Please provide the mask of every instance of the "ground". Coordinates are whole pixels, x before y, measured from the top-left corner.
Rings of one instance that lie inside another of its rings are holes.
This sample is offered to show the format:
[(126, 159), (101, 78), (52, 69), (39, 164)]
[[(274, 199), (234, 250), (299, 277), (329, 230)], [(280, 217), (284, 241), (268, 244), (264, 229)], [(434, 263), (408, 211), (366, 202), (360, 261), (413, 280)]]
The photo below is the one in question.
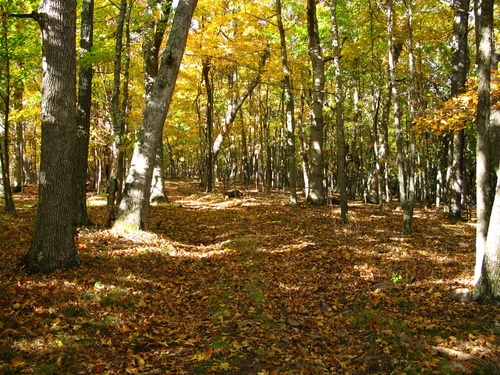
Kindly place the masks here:
[[(77, 241), (83, 266), (46, 275), (27, 275), (17, 264), (29, 247), (36, 208), (36, 195), (31, 191), (16, 195), (17, 219), (0, 212), (0, 374), (423, 374), (500, 374), (500, 306), (457, 301), (449, 294), (452, 289), (471, 287), (474, 259), (474, 222), (450, 222), (440, 210), (416, 209), (413, 236), (402, 236), (402, 216), (396, 205), (379, 206), (350, 202), (348, 224), (341, 224), (339, 207), (288, 206), (287, 197), (277, 193), (266, 196), (245, 190), (242, 198), (225, 199), (222, 194), (203, 194), (193, 182), (168, 181), (169, 202), (152, 206), (151, 231), (134, 234), (121, 234), (99, 228), (79, 228)], [(104, 197), (89, 197), (89, 215), (98, 224), (104, 215)]]

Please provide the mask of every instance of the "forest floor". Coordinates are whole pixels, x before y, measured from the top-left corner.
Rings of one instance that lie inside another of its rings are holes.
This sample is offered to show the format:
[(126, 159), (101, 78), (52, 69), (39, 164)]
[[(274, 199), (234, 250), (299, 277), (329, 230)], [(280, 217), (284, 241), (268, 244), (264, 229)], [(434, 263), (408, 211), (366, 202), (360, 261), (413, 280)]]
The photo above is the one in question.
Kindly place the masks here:
[[(450, 296), (451, 289), (471, 287), (475, 257), (475, 231), (474, 222), (450, 222), (441, 211), (416, 209), (413, 236), (402, 236), (402, 215), (395, 204), (383, 207), (350, 202), (349, 224), (341, 224), (339, 207), (289, 206), (285, 195), (248, 192), (242, 198), (224, 199), (221, 194), (203, 194), (193, 182), (169, 181), (168, 192), (171, 203), (154, 204), (152, 208), (151, 231), (138, 234), (121, 234), (95, 227), (79, 229), (78, 245), (82, 266), (45, 275), (27, 275), (17, 264), (29, 247), (36, 209), (36, 196), (33, 192), (16, 195), (17, 219), (0, 212), (0, 374), (456, 374), (500, 374), (500, 306), (457, 301)], [(105, 198), (94, 196), (89, 198), (89, 214), (95, 223), (103, 221)]]

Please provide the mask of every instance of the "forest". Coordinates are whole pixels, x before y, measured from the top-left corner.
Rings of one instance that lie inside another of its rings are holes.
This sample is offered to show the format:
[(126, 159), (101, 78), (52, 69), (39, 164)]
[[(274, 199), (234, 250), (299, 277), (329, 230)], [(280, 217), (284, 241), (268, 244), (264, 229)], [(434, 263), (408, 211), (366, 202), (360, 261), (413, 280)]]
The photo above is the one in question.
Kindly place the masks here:
[(499, 26), (500, 10), (493, 0), (265, 0), (165, 0), (0, 0), (0, 209), (0, 372), (8, 374), (126, 373), (131, 374), (450, 374), (454, 373), (495, 374), (500, 372), (500, 152)]

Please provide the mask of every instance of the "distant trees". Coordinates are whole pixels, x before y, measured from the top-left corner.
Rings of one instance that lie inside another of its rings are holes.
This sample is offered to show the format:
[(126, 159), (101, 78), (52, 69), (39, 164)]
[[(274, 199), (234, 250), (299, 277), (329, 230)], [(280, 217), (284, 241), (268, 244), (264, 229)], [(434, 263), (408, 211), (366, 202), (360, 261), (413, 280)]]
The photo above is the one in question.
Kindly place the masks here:
[[(480, 52), (481, 43), (468, 44), (470, 0), (454, 0), (452, 8), (444, 2), (418, 1), (367, 1), (295, 2), (272, 0), (258, 2), (180, 1), (178, 5), (168, 0), (121, 1), (85, 0), (82, 8), (80, 72), (75, 176), (77, 181), (75, 223), (82, 225), (90, 223), (85, 210), (86, 189), (108, 193), (110, 213), (106, 224), (111, 224), (118, 204), (116, 227), (132, 229), (147, 228), (152, 184), (162, 196), (162, 172), (156, 167), (167, 166), (165, 173), (173, 177), (197, 178), (207, 192), (240, 184), (268, 193), (274, 188), (290, 194), (290, 203), (297, 204), (302, 188), (307, 202), (319, 206), (339, 199), (343, 221), (347, 221), (347, 199), (358, 199), (377, 204), (381, 207), (398, 197), (403, 211), (405, 233), (411, 233), (413, 205), (437, 205), (455, 219), (461, 219), (463, 202), (493, 195), (478, 190), (477, 198), (473, 186), (492, 178), (473, 173), (484, 139), (473, 131), (477, 96), (469, 62)], [(0, 0), (2, 28), (0, 79), (0, 123), (7, 136), (1, 139), (4, 183), (12, 177), (17, 187), (35, 181), (40, 159), (46, 169), (45, 156), (41, 155), (38, 141), (46, 126), (39, 122), (40, 84), (36, 46), (18, 41), (13, 32), (17, 26), (7, 15), (17, 11), (19, 4)], [(31, 6), (23, 17), (35, 17), (39, 13)], [(488, 150), (486, 168), (495, 168)], [(8, 82), (8, 63), (16, 79)], [(488, 208), (481, 224), (489, 223)], [(97, 29), (92, 40), (91, 27)], [(9, 169), (9, 155), (14, 165)]]

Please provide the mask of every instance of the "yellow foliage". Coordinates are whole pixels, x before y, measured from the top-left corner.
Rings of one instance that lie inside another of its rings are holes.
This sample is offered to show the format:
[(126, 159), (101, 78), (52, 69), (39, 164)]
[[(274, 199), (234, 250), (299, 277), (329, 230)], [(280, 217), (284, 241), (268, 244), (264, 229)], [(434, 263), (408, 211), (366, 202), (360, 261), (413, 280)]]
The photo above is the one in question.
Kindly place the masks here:
[[(473, 123), (476, 115), (478, 98), (477, 91), (477, 78), (471, 78), (468, 83), (466, 92), (450, 99), (443, 103), (440, 108), (416, 118), (413, 123), (413, 130), (418, 134), (423, 132), (429, 130), (438, 135), (448, 132), (452, 132), (456, 133), (462, 130), (469, 124)], [(491, 95), (494, 107), (500, 107), (500, 92), (499, 87), (500, 77), (498, 71), (492, 71)]]

